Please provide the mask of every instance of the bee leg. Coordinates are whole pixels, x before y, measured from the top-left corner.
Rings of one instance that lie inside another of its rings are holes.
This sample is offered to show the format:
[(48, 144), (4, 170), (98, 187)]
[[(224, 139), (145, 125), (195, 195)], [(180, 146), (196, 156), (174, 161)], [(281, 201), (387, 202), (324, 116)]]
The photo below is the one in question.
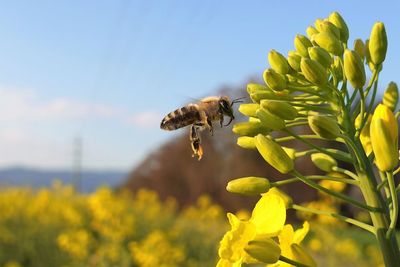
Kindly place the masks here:
[(212, 121), (209, 119), (207, 119), (207, 125), (212, 136), (213, 136), (214, 133), (213, 128)]
[(223, 126), (224, 117), (223, 114), (220, 114), (220, 123), (221, 129)]
[(190, 129), (190, 136), (191, 146), (193, 153), (192, 157), (197, 156), (199, 161), (200, 160), (201, 160), (203, 154), (203, 150), (201, 144), (200, 136), (198, 130), (200, 128), (196, 127), (198, 126), (192, 125)]

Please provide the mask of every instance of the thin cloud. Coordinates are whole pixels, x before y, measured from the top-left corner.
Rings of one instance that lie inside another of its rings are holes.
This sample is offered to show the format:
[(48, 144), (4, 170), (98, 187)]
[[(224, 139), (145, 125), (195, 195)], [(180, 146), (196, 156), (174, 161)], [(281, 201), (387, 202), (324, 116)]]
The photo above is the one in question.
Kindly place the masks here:
[(55, 120), (72, 119), (112, 118), (115, 117), (122, 116), (123, 112), (120, 108), (101, 104), (78, 101), (70, 98), (62, 97), (51, 99), (46, 101), (41, 99), (33, 90), (23, 90), (0, 88), (0, 121), (23, 121), (27, 120), (32, 121)]
[(141, 112), (134, 114), (129, 120), (128, 118), (128, 123), (136, 127), (143, 128), (154, 128), (159, 127), (159, 125), (162, 119), (162, 115), (158, 112), (154, 111), (143, 111), (145, 112)]

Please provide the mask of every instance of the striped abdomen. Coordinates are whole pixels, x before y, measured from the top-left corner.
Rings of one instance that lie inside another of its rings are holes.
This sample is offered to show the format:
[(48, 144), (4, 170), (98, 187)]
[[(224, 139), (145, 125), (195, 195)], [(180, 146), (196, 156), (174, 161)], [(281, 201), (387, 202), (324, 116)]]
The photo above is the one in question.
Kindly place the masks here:
[(186, 106), (176, 110), (170, 113), (166, 116), (163, 119), (161, 123), (160, 128), (166, 130), (175, 130), (192, 124), (201, 120), (200, 114), (198, 109), (198, 105), (192, 104)]

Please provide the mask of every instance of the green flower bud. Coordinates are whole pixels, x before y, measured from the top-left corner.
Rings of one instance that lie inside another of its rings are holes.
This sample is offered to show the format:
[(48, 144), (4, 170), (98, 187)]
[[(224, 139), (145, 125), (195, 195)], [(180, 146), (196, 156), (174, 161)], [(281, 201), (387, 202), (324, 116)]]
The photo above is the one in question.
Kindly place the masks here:
[(294, 40), (294, 45), (297, 52), (303, 57), (308, 57), (308, 47), (311, 47), (312, 45), (311, 41), (305, 36), (303, 35), (297, 34)]
[(344, 68), (345, 74), (347, 78), (350, 82), (353, 87), (359, 89), (357, 88), (362, 88), (364, 85), (366, 80), (366, 76), (364, 66), (361, 59), (358, 54), (354, 51), (353, 51), (346, 49), (346, 50), (344, 54)]
[(300, 245), (296, 243), (293, 243), (290, 245), (294, 261), (301, 262), (301, 263), (311, 267), (316, 267), (317, 265), (313, 259)]
[(255, 92), (250, 94), (250, 98), (255, 102), (259, 102), (264, 99), (281, 100), (288, 100), (288, 101), (293, 99), (293, 97), (284, 92), (275, 92), (271, 90), (269, 91), (263, 90), (261, 91), (255, 91)]
[(365, 47), (364, 42), (360, 39), (356, 39), (354, 42), (354, 50), (360, 57), (362, 61), (364, 61), (365, 55)]
[(290, 70), (288, 62), (284, 56), (278, 52), (274, 50), (271, 50), (268, 54), (268, 60), (272, 69), (281, 74), (287, 74), (289, 71)]
[(286, 77), (272, 69), (268, 69), (264, 71), (263, 76), (264, 80), (269, 87), (273, 90), (278, 91), (280, 91), (286, 88)]
[(301, 56), (294, 51), (289, 51), (288, 54), (288, 59), (287, 59), (290, 66), (290, 67), (296, 71), (300, 71), (300, 66)]
[(228, 182), (226, 189), (228, 192), (241, 194), (246, 195), (257, 195), (268, 192), (270, 188), (270, 184), (268, 179), (260, 177), (243, 177), (245, 178), (240, 178), (232, 180), (233, 181)]
[(313, 41), (315, 41), (319, 46), (323, 48), (327, 51), (335, 55), (340, 56), (343, 52), (343, 47), (341, 43), (334, 35), (327, 32), (320, 32), (320, 33), (313, 35)]
[(258, 134), (255, 138), (256, 147), (259, 152), (266, 162), (276, 169), (280, 172), (284, 174), (288, 173), (293, 170), (294, 166), (294, 162), (286, 153), (279, 144), (274, 141), (268, 137), (261, 134)]
[(325, 20), (319, 18), (315, 20), (314, 25), (317, 31), (320, 32), (321, 28), (320, 27), (321, 23)]
[(270, 113), (269, 111), (263, 108), (261, 108), (257, 110), (256, 115), (265, 126), (273, 130), (280, 130), (284, 128), (285, 127), (285, 123), (282, 119), (275, 115)]
[(256, 238), (248, 243), (244, 248), (245, 251), (252, 257), (257, 260), (261, 262), (270, 264), (274, 263), (278, 261), (281, 254), (281, 250), (279, 246), (275, 241), (268, 237), (257, 237), (256, 235)]
[(300, 65), (302, 73), (307, 80), (317, 85), (322, 85), (326, 84), (328, 78), (326, 69), (319, 63), (317, 61), (310, 59), (306, 58), (302, 58)]
[(254, 138), (255, 137), (244, 136), (240, 136), (242, 137), (237, 138), (237, 144), (241, 147), (247, 149), (256, 149)]
[(343, 72), (342, 65), (340, 61), (339, 57), (335, 57), (333, 61), (333, 63), (331, 67), (333, 72), (334, 72), (336, 76), (339, 81), (343, 80)]
[(315, 28), (313, 26), (309, 26), (306, 30), (306, 35), (307, 33), (308, 38), (312, 39), (312, 36), (317, 33), (319, 33), (319, 31)]
[(323, 153), (315, 153), (311, 155), (311, 159), (312, 161), (315, 165), (317, 167), (323, 171), (328, 172), (332, 171), (332, 168), (337, 166), (337, 162), (335, 159), (328, 155)]
[(318, 29), (319, 32), (325, 32), (331, 34), (337, 38), (339, 41), (340, 39), (340, 32), (338, 28), (332, 23), (328, 21), (323, 21), (321, 22), (320, 23)]
[(373, 27), (371, 33), (369, 41), (369, 48), (370, 58), (372, 62), (376, 65), (380, 64), (385, 60), (387, 49), (388, 44), (386, 32), (384, 24), (381, 22), (376, 22)]
[(395, 111), (396, 107), (398, 102), (399, 94), (398, 88), (396, 83), (392, 82), (390, 82), (384, 93), (382, 102), (384, 103), (382, 104), (388, 107), (393, 111)]
[(236, 134), (246, 136), (254, 136), (260, 133), (264, 134), (268, 134), (271, 130), (266, 127), (260, 122), (253, 121), (255, 122), (242, 122), (236, 123), (233, 127), (232, 131)]
[[(369, 115), (368, 119), (360, 133), (360, 140), (365, 152), (368, 157), (372, 152), (372, 146), (370, 136), (370, 128), (372, 115)], [(355, 122), (356, 129), (359, 129), (361, 126), (361, 118), (360, 114), (359, 114), (356, 119)]]
[(308, 115), (308, 122), (311, 129), (314, 133), (323, 138), (332, 140), (337, 138), (340, 134), (340, 129), (337, 122), (334, 119), (323, 114)]
[(256, 116), (256, 112), (260, 105), (256, 103), (248, 103), (244, 104), (241, 104), (238, 109), (243, 115), (250, 117), (254, 117)]
[(248, 94), (251, 94), (257, 91), (270, 91), (272, 90), (265, 85), (250, 83), (248, 84), (247, 85), (247, 90)]
[(273, 100), (261, 100), (260, 105), (271, 113), (285, 120), (291, 120), (295, 119), (298, 115), (297, 111), (293, 106), (286, 102), (279, 101)]
[(326, 68), (330, 67), (333, 62), (333, 59), (329, 53), (324, 49), (320, 47), (310, 47), (309, 49), (308, 47), (308, 52), (311, 59), (316, 61)]
[(349, 31), (347, 25), (341, 15), (337, 12), (334, 12), (330, 14), (328, 18), (328, 21), (335, 25), (339, 30), (340, 32), (340, 39), (343, 43), (347, 43), (347, 41), (349, 37)]
[(375, 110), (371, 120), (370, 131), (370, 135), (372, 147), (375, 157), (375, 163), (379, 170), (383, 171), (390, 171), (397, 166), (398, 162), (399, 153), (398, 152), (398, 124), (396, 119), (392, 111), (386, 106), (380, 103)]

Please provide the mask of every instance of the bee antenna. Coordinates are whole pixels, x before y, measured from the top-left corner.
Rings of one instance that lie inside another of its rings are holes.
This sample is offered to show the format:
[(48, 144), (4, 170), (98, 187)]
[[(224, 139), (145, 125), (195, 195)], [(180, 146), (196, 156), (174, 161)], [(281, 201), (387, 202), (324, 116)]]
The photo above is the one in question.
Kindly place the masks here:
[(245, 102), (242, 100), (246, 98), (247, 97), (242, 97), (235, 99), (231, 102), (231, 106), (234, 106), (232, 105), (236, 103), (240, 103)]

